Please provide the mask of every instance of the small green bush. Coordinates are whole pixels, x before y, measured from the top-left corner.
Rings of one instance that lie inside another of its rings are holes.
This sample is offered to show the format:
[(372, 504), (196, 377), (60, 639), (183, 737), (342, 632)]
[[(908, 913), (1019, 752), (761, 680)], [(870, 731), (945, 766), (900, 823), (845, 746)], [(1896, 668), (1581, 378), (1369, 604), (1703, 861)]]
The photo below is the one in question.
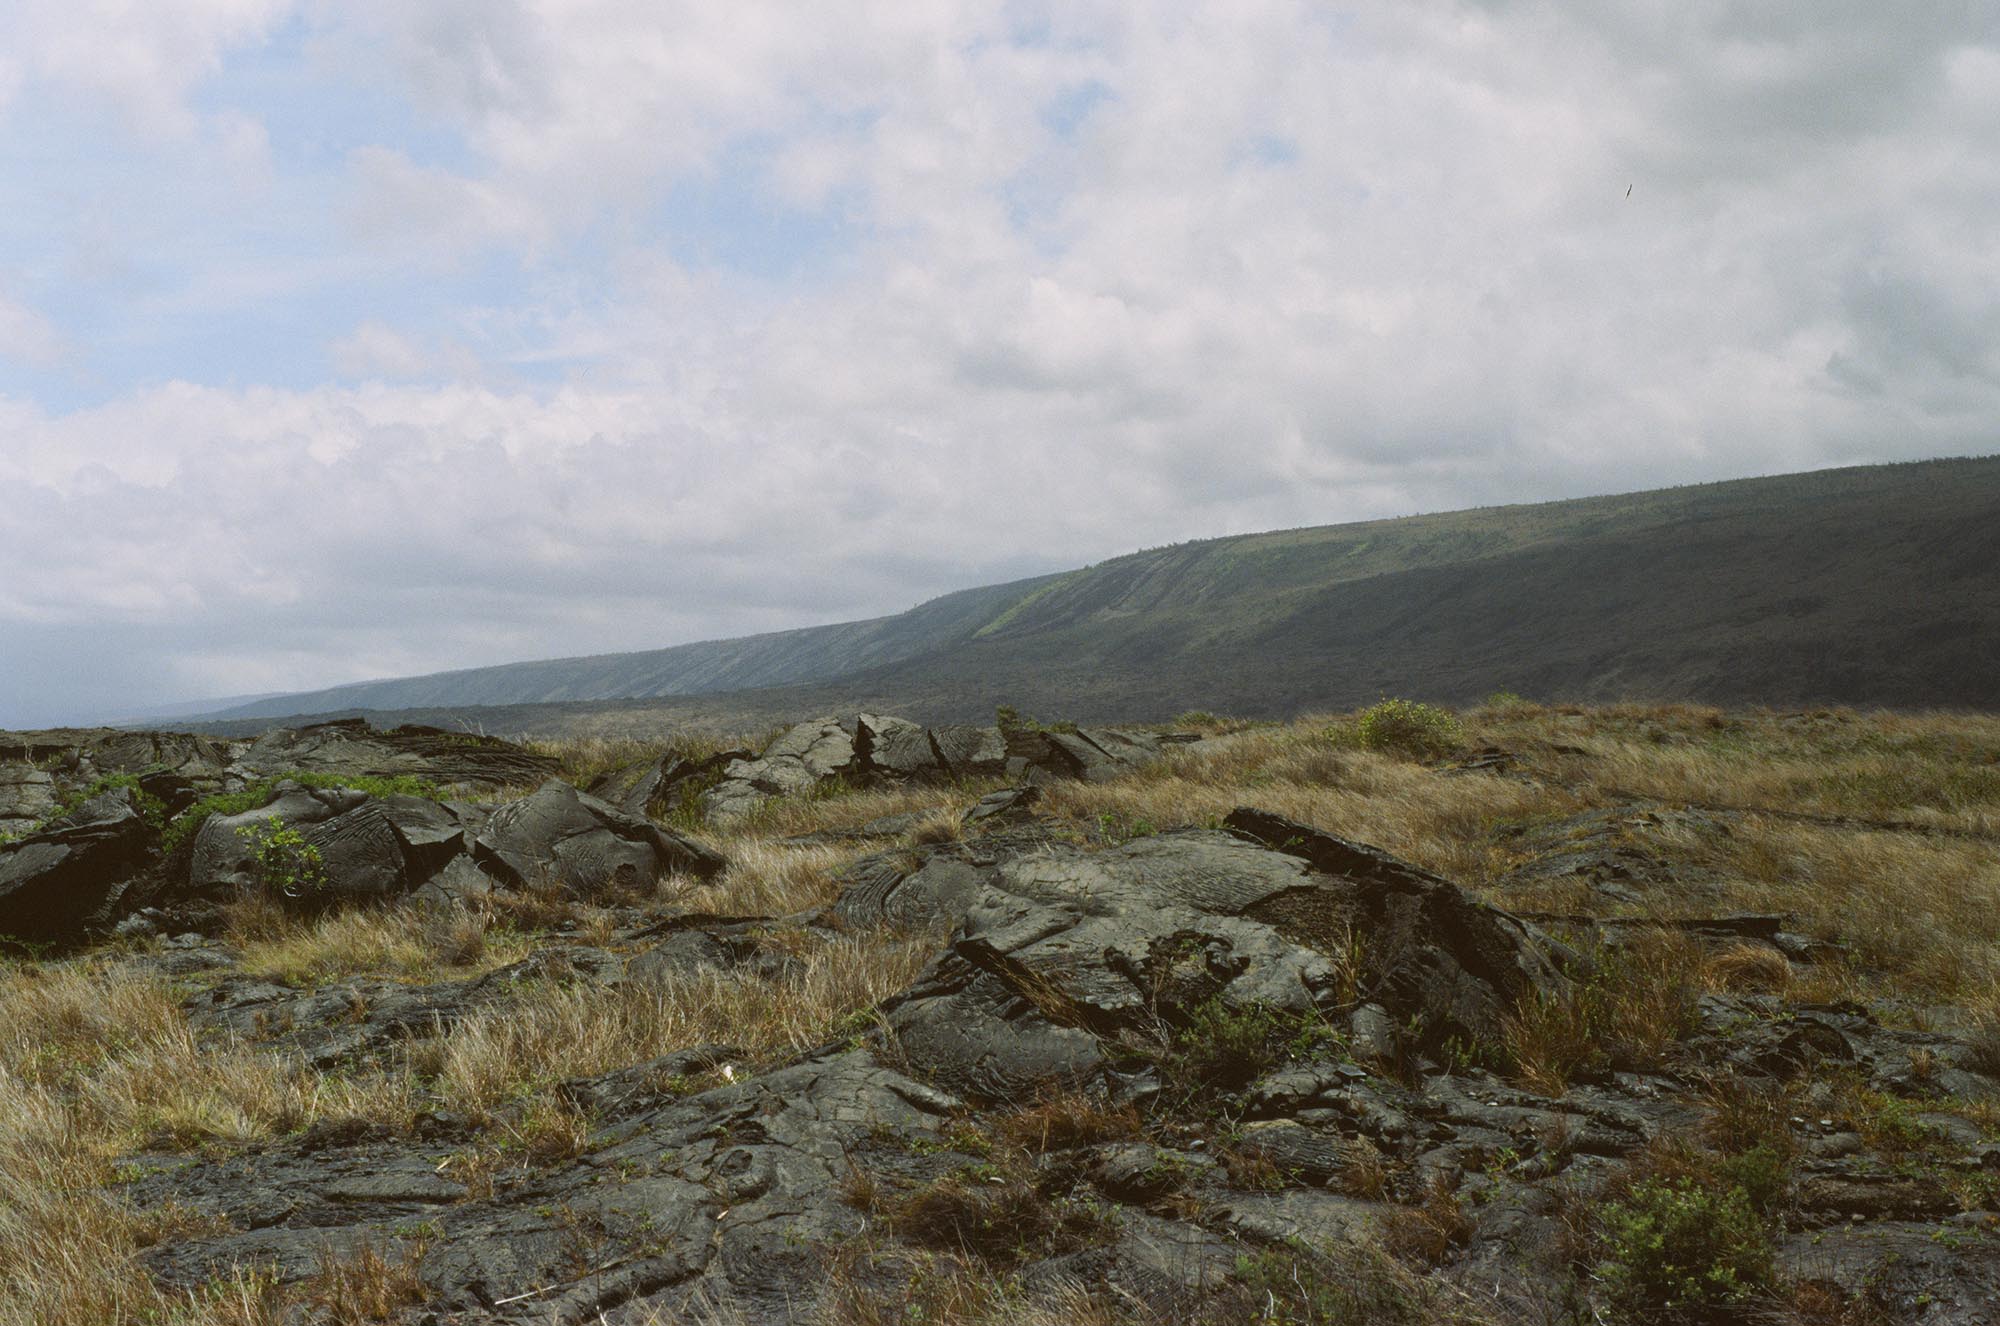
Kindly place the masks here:
[(301, 831), (287, 825), (280, 817), (272, 815), (265, 823), (240, 827), (237, 832), (251, 848), (256, 869), (264, 889), (294, 900), (308, 900), (323, 894), (328, 886), (323, 860), (317, 847), (306, 840)]
[(1361, 713), (1355, 725), (1355, 737), (1361, 747), (1419, 758), (1439, 758), (1453, 751), (1462, 742), (1462, 729), (1456, 718), (1443, 708), (1406, 699), (1394, 698), (1384, 700)]
[(1788, 1156), (1769, 1143), (1760, 1142), (1749, 1150), (1722, 1158), (1715, 1163), (1715, 1174), (1726, 1187), (1741, 1189), (1752, 1209), (1761, 1216), (1770, 1217), (1779, 1210), (1789, 1195), (1791, 1184), (1791, 1162)]
[(1334, 1037), (1333, 1029), (1318, 1015), (1292, 1013), (1260, 1003), (1235, 1008), (1216, 996), (1192, 1008), (1181, 1025), (1175, 1027), (1157, 1062), (1166, 1100), (1176, 1109), (1193, 1108), (1204, 1114), (1231, 1109), (1234, 1095), (1278, 1064), (1320, 1053)]
[(1014, 706), (1002, 704), (996, 706), (995, 725), (1004, 735), (1010, 733), (1075, 733), (1078, 725), (1070, 720), (1059, 720), (1045, 723), (1031, 716), (1023, 714)]
[(1743, 1188), (1734, 1186), (1719, 1192), (1687, 1179), (1669, 1183), (1649, 1179), (1635, 1187), (1626, 1201), (1611, 1204), (1604, 1211), (1606, 1256), (1598, 1271), (1616, 1304), (1639, 1316), (1689, 1319), (1690, 1314), (1740, 1307), (1773, 1284), (1773, 1255), (1769, 1238)]

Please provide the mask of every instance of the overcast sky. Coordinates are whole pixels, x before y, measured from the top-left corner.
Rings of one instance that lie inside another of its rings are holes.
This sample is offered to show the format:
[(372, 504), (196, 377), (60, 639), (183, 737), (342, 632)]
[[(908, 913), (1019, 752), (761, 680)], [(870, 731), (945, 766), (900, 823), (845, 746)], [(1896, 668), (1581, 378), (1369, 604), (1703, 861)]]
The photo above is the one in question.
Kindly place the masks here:
[(11, 0), (0, 8), (0, 725), (118, 716), (161, 702), (678, 642), (897, 611), (934, 594), (1201, 536), (2000, 447), (2000, 1), (1548, 4), (815, 0)]

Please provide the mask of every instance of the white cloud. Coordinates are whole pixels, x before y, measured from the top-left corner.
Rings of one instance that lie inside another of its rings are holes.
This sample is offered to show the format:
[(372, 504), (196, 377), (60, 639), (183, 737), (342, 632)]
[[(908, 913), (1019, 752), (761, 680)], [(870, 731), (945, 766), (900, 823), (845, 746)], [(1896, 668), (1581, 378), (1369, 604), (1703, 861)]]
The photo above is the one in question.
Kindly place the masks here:
[[(107, 622), (151, 641), (181, 690), (252, 691), (517, 657), (630, 647), (876, 612), (1025, 566), (1061, 565), (1191, 536), (1856, 461), (1988, 449), (2000, 404), (2000, 163), (1988, 149), (2000, 53), (1974, 24), (1877, 6), (1801, 7), (1782, 23), (1725, 5), (1287, 3), (658, 6), (638, 0), (375, 0), (310, 9), (327, 66), (357, 83), (389, 79), (464, 139), (464, 156), (385, 141), (345, 155), (347, 239), (408, 272), (467, 270), (478, 253), (514, 258), (521, 284), (439, 312), (420, 335), (391, 312), (342, 310), (315, 338), (348, 386), (154, 386), (60, 417), (1, 403), (0, 475), (30, 495), (0, 513), (0, 554), (57, 546), (47, 574), (0, 588), (0, 622), (52, 638)], [(840, 228), (790, 284), (708, 266), (655, 216), (668, 188), (733, 172), (726, 190)], [(212, 54), (258, 30), (249, 5), (201, 28)], [(153, 80), (170, 102), (192, 84)]]
[(460, 342), (446, 340), (429, 345), (380, 322), (370, 321), (355, 328), (350, 334), (331, 343), (328, 354), (338, 375), (347, 378), (380, 378), (397, 381), (440, 377), (475, 380), (482, 376), (482, 366), (477, 356)]
[(65, 358), (66, 348), (61, 336), (47, 318), (33, 309), (0, 294), (0, 360), (9, 360), (39, 368), (48, 368)]
[[(294, 7), (291, 0), (14, 0), (0, 11), (0, 43), (18, 70), (15, 91), (31, 81), (88, 95), (116, 108), (133, 127), (149, 135), (190, 131), (196, 121), (184, 102), (190, 90), (215, 71), (230, 48), (259, 40)], [(7, 80), (0, 76), (0, 95), (7, 91)]]

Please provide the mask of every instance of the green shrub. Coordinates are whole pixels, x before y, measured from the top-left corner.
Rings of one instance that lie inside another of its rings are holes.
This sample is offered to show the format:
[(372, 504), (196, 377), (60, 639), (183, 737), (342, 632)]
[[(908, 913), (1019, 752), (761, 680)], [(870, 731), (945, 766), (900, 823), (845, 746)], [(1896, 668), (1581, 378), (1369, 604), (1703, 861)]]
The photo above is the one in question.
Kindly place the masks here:
[(1438, 758), (1453, 751), (1462, 741), (1462, 729), (1456, 718), (1443, 708), (1405, 699), (1393, 698), (1384, 700), (1359, 714), (1354, 731), (1356, 740), (1364, 748), (1420, 758)]
[(1236, 1094), (1278, 1064), (1319, 1053), (1334, 1036), (1332, 1028), (1316, 1014), (1297, 1014), (1259, 1003), (1234, 1008), (1216, 996), (1193, 1007), (1159, 1054), (1158, 1068), (1166, 1100), (1173, 1109), (1194, 1108), (1202, 1114), (1231, 1109)]
[(1010, 733), (1074, 733), (1077, 729), (1077, 723), (1067, 720), (1061, 720), (1045, 723), (1031, 716), (1022, 714), (1015, 706), (1002, 704), (996, 706), (995, 725), (1004, 735)]
[(1791, 1182), (1791, 1160), (1780, 1149), (1767, 1142), (1761, 1142), (1746, 1151), (1721, 1158), (1715, 1165), (1715, 1174), (1725, 1186), (1741, 1190), (1752, 1209), (1762, 1216), (1769, 1217), (1779, 1210), (1789, 1194)]
[(260, 881), (265, 889), (295, 900), (308, 900), (324, 893), (328, 884), (320, 851), (299, 832), (274, 814), (265, 823), (239, 827), (237, 832), (251, 848), (254, 862)]
[(1773, 1255), (1769, 1238), (1743, 1188), (1734, 1186), (1719, 1192), (1685, 1178), (1670, 1184), (1652, 1179), (1635, 1186), (1627, 1200), (1609, 1205), (1604, 1212), (1606, 1256), (1598, 1271), (1616, 1304), (1641, 1317), (1671, 1316), (1684, 1321), (1696, 1314), (1740, 1307), (1773, 1284)]

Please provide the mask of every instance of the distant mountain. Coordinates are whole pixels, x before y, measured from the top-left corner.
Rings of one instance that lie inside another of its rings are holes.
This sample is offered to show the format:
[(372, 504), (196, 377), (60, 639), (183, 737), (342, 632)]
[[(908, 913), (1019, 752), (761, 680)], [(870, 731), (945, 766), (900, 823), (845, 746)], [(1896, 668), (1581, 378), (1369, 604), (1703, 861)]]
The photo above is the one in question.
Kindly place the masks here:
[(210, 707), (209, 719), (243, 719), (341, 711), (431, 709), (703, 694), (815, 681), (892, 663), (940, 649), (972, 635), (1045, 582), (1046, 578), (951, 593), (895, 616), (634, 652), (498, 665), (405, 678), (355, 683), (323, 690), (261, 698), (254, 703)]
[(659, 707), (679, 715), (782, 713), (865, 702), (931, 721), (988, 716), (997, 701), (1045, 715), (1090, 719), (1164, 717), (1191, 706), (1271, 717), (1400, 694), (1463, 702), (1503, 688), (1536, 698), (1692, 698), (1737, 703), (2000, 707), (2000, 457), (1856, 468), (1215, 539), (1140, 552), (1072, 572), (951, 594), (892, 617), (651, 651), (500, 666), (264, 699), (214, 716), (239, 720), (337, 712), (531, 705), (575, 710), (576, 702), (684, 697)]

